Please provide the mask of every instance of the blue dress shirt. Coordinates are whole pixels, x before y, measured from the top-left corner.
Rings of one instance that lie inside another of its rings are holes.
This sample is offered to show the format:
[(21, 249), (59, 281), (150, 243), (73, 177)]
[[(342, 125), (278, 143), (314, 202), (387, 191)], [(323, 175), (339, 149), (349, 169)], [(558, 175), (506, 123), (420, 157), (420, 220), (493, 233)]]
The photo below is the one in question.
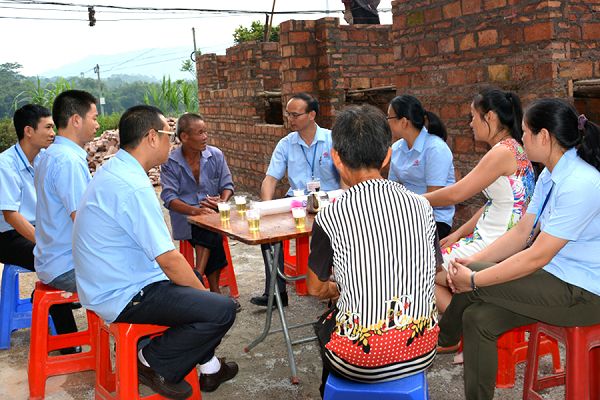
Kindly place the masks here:
[[(0, 153), (0, 211), (18, 211), (23, 217), (33, 225), (35, 225), (36, 194), (34, 184), (34, 167), (30, 164), (19, 143)], [(2, 213), (0, 212), (0, 232), (4, 232), (15, 229), (11, 225), (6, 222)], [(34, 160), (34, 166), (38, 162), (40, 155), (38, 154)]]
[(77, 215), (73, 231), (73, 251), (78, 292), (81, 303), (95, 312), (108, 322), (113, 322), (131, 299), (143, 288), (151, 283), (168, 279), (155, 259), (162, 254), (175, 249), (165, 222), (158, 198), (146, 173), (138, 161), (122, 148), (95, 175), (84, 194)]
[(544, 169), (538, 179), (532, 199), (526, 212), (537, 216), (552, 186), (554, 186), (539, 220), (541, 231), (569, 242), (560, 250), (543, 269), (562, 280), (594, 293), (600, 296), (600, 172), (579, 157), (575, 149), (571, 149), (564, 153), (552, 171)]
[(36, 209), (36, 228), (35, 233), (36, 245), (34, 249), (35, 267), (38, 276), (42, 282), (49, 283), (57, 277), (73, 269), (72, 246), (72, 233), (73, 223), (70, 217), (73, 211), (77, 211), (79, 202), (84, 191), (91, 178), (86, 158), (87, 154), (85, 150), (69, 139), (57, 135), (54, 142), (40, 157), (39, 163), (36, 167), (34, 183), (38, 199)]
[[(231, 174), (222, 152), (217, 147), (207, 146), (200, 159), (200, 182), (197, 183), (190, 167), (184, 157), (180, 146), (172, 151), (167, 162), (161, 166), (161, 184), (163, 189), (160, 196), (168, 210), (171, 201), (177, 199), (196, 207), (205, 199), (207, 195), (214, 196), (220, 195), (226, 189), (233, 191), (234, 187)], [(169, 210), (172, 224), (173, 236), (174, 240), (186, 240), (191, 239), (191, 227), (187, 220), (188, 216)]]
[[(388, 179), (401, 183), (408, 189), (418, 194), (426, 194), (428, 186), (439, 186), (444, 187), (455, 183), (452, 153), (444, 140), (434, 134), (430, 135), (424, 126), (416, 139), (410, 150), (405, 139), (400, 139), (392, 145), (392, 153), (390, 169)], [(435, 222), (442, 222), (451, 226), (455, 210), (454, 206), (433, 207)]]
[(288, 180), (291, 186), (286, 195), (292, 195), (294, 189), (306, 189), (307, 183), (315, 178), (320, 178), (320, 190), (327, 191), (340, 189), (340, 178), (337, 170), (334, 165), (331, 157), (332, 139), (330, 130), (317, 126), (316, 134), (310, 146), (303, 141), (298, 132), (292, 132), (279, 141), (274, 151), (266, 174), (278, 180), (282, 179), (287, 171)]

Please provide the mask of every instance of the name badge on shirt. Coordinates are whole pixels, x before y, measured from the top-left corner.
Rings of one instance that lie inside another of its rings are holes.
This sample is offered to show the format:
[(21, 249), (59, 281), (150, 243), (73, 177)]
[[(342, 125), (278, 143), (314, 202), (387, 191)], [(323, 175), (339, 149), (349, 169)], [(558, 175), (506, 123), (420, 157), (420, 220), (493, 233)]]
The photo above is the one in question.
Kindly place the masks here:
[(320, 191), (320, 180), (318, 179), (314, 179), (308, 182), (307, 183), (307, 188), (309, 192), (316, 192)]

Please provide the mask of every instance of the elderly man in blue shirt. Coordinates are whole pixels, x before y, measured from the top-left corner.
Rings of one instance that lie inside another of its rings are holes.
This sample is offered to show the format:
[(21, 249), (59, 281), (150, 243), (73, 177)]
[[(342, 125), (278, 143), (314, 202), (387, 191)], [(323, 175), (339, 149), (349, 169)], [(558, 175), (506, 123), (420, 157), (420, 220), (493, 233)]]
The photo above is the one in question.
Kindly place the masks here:
[(138, 373), (140, 381), (165, 397), (176, 399), (188, 398), (193, 390), (183, 378), (200, 363), (200, 386), (203, 391), (215, 391), (221, 383), (234, 377), (238, 371), (238, 364), (215, 358), (215, 349), (235, 320), (235, 303), (229, 298), (207, 291), (180, 252), (176, 250), (164, 220), (160, 205), (147, 174), (148, 170), (167, 161), (170, 149), (169, 126), (161, 111), (151, 106), (135, 106), (126, 111), (119, 122), (120, 150), (94, 176), (82, 199), (73, 231), (73, 247), (78, 291), (82, 304), (95, 312), (108, 322), (119, 322), (166, 325), (170, 327), (163, 335), (153, 338), (138, 351)]
[(187, 216), (216, 213), (217, 200), (226, 201), (232, 196), (234, 187), (231, 174), (221, 150), (215, 147), (207, 145), (208, 133), (202, 116), (192, 113), (187, 113), (178, 118), (176, 135), (183, 144), (171, 152), (168, 161), (161, 166), (161, 181), (162, 187), (161, 198), (170, 214), (174, 240), (187, 240), (193, 245), (196, 251), (195, 269), (201, 274), (206, 274), (211, 292), (220, 293), (219, 280), (221, 270), (227, 265), (227, 261), (221, 235), (187, 223)]
[[(16, 144), (0, 154), (0, 220), (0, 262), (20, 266), (34, 272), (34, 259), (33, 252), (35, 244), (35, 212), (37, 199), (34, 186), (34, 172), (40, 157), (39, 152), (51, 145), (55, 138), (54, 125), (50, 111), (43, 106), (32, 104), (27, 104), (17, 110), (14, 115), (13, 120), (18, 140)], [(50, 311), (57, 333), (67, 333), (77, 331), (70, 304), (51, 306)], [(64, 355), (74, 350), (70, 348), (61, 350)]]
[(52, 146), (41, 155), (34, 182), (38, 199), (36, 210), (36, 229), (35, 233), (36, 245), (34, 251), (36, 271), (40, 280), (44, 283), (65, 291), (76, 292), (72, 252), (72, 229), (80, 199), (91, 178), (87, 162), (87, 153), (83, 148), (85, 144), (93, 139), (98, 128), (96, 101), (94, 96), (84, 91), (68, 90), (58, 95), (53, 104), (53, 119), (59, 131)]
[[(287, 176), (290, 186), (286, 195), (291, 196), (294, 190), (313, 190), (318, 189), (326, 191), (340, 189), (340, 180), (338, 172), (332, 162), (331, 153), (332, 144), (331, 131), (318, 126), (315, 121), (319, 108), (318, 100), (306, 93), (299, 93), (292, 96), (286, 106), (285, 114), (288, 119), (290, 128), (295, 130), (279, 141), (272, 155), (270, 163), (261, 187), (261, 199), (264, 201), (273, 199), (277, 182), (283, 178), (287, 171)], [(265, 290), (262, 296), (252, 297), (251, 303), (261, 306), (267, 306), (268, 297), (267, 295), (270, 284), (270, 275), (266, 260), (266, 252), (271, 251), (271, 245), (261, 245), (265, 262)], [(288, 300), (285, 281), (277, 276), (277, 287), (280, 293), (283, 305), (287, 306)], [(283, 272), (283, 252), (279, 252), (280, 257), (276, 260), (279, 270)]]

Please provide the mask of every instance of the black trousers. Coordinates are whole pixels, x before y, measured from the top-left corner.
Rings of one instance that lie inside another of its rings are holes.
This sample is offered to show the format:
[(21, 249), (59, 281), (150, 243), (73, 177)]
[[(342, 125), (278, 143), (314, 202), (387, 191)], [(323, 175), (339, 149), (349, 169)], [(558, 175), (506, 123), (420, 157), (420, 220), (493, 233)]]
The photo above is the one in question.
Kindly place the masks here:
[(353, 18), (353, 24), (380, 24), (380, 20), (378, 15), (374, 14), (367, 10), (353, 3), (351, 10)]
[(222, 295), (189, 287), (180, 286), (168, 281), (160, 281), (151, 284), (142, 289), (123, 310), (115, 321), (142, 324), (157, 324), (171, 327), (162, 335), (153, 338), (144, 349), (144, 357), (153, 369), (170, 382), (179, 382), (198, 364), (206, 363), (214, 356), (216, 348), (235, 320), (236, 306), (232, 299)]
[[(284, 243), (280, 242), (272, 244), (262, 244), (261, 247), (262, 254), (265, 267), (265, 289), (264, 294), (268, 294), (271, 280), (271, 272), (269, 269), (267, 262), (267, 252), (274, 251), (273, 245), (279, 244), (281, 249), (277, 260), (273, 261), (277, 263), (277, 267), (283, 274), (284, 270), (284, 261), (283, 244)], [(277, 279), (277, 288), (281, 294), (282, 293), (286, 292), (286, 281), (278, 275), (276, 279)]]
[[(35, 244), (21, 235), (15, 230), (12, 230), (0, 233), (0, 262), (19, 266), (35, 272), (33, 251)], [(56, 330), (58, 334), (77, 332), (77, 328), (70, 304), (61, 304), (50, 307), (49, 313), (52, 317)]]

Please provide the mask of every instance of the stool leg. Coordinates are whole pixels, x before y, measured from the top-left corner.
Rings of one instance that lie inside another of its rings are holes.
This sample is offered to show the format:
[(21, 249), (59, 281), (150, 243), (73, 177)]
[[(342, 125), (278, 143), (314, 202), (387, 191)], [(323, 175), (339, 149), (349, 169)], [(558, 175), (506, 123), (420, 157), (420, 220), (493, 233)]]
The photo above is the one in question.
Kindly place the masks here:
[(540, 333), (536, 325), (532, 330), (529, 337), (529, 343), (527, 357), (527, 366), (526, 364), (523, 392), (523, 400), (536, 399), (540, 397), (535, 393), (538, 376), (539, 359), (538, 356), (538, 348), (540, 336)]
[(566, 380), (565, 396), (566, 400), (586, 400), (590, 399), (588, 390), (591, 390), (590, 373), (590, 357), (589, 350), (584, 335), (580, 333), (580, 328), (573, 328), (567, 333), (568, 337), (567, 345)]
[(127, 337), (125, 329), (118, 329), (118, 336), (116, 354), (116, 373), (119, 378), (116, 384), (117, 398), (122, 399), (128, 399), (135, 400), (139, 399), (139, 386), (137, 368), (137, 338), (133, 337)]
[(45, 394), (46, 375), (45, 366), (47, 362), (48, 354), (47, 338), (48, 334), (48, 320), (49, 304), (39, 299), (36, 292), (34, 295), (34, 304), (32, 316), (32, 323), (30, 339), (30, 349), (28, 371), (29, 390), (30, 394), (29, 400), (43, 399)]
[(598, 378), (600, 374), (600, 346), (593, 348), (590, 351), (591, 368), (590, 373), (592, 377), (590, 377), (591, 383), (591, 400), (600, 400), (600, 379)]
[[(309, 247), (309, 237), (301, 237), (296, 239), (296, 271), (297, 275), (306, 275), (308, 267)], [(306, 280), (305, 279), (296, 281), (296, 291), (298, 295), (307, 295), (308, 293), (306, 285)]]
[[(12, 269), (5, 266), (2, 276), (0, 302), (0, 349), (8, 349), (10, 346), (10, 341), (12, 330), (11, 323), (11, 319), (16, 307), (18, 292), (19, 283), (18, 274), (14, 274)], [(15, 294), (15, 286), (16, 288), (16, 294)]]

